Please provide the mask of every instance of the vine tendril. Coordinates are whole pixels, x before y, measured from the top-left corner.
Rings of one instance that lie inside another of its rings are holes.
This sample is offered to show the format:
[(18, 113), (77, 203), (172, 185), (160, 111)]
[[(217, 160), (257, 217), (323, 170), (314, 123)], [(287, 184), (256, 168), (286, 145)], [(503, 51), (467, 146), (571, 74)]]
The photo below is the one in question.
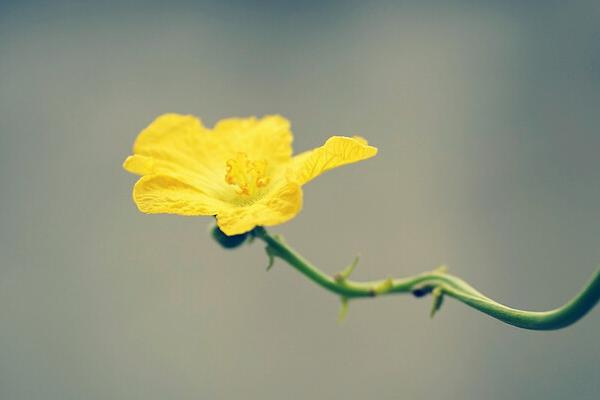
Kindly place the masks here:
[(274, 258), (280, 258), (318, 285), (340, 296), (342, 303), (341, 320), (346, 315), (349, 300), (357, 298), (375, 297), (392, 294), (409, 293), (418, 298), (431, 294), (433, 298), (431, 317), (440, 309), (444, 296), (449, 296), (479, 311), (508, 324), (521, 328), (533, 330), (556, 330), (572, 325), (588, 313), (600, 301), (600, 268), (595, 272), (590, 280), (575, 297), (562, 306), (548, 311), (529, 311), (512, 308), (499, 303), (482, 294), (462, 279), (448, 273), (445, 267), (409, 277), (398, 279), (388, 279), (361, 282), (348, 279), (358, 263), (358, 258), (347, 268), (331, 276), (320, 270), (296, 252), (278, 236), (272, 236), (262, 227), (256, 227), (251, 234), (255, 237), (265, 241), (270, 267)]

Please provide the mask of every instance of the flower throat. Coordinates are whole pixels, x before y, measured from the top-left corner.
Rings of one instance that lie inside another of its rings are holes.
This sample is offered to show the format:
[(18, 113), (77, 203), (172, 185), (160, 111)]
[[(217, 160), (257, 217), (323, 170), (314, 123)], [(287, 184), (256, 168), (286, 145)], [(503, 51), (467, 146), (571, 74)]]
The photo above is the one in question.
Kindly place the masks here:
[(234, 158), (227, 160), (226, 164), (227, 170), (225, 180), (228, 184), (238, 186), (237, 193), (244, 196), (250, 196), (256, 193), (258, 189), (267, 185), (270, 180), (266, 174), (267, 164), (266, 160), (249, 160), (246, 154), (242, 152), (238, 152)]

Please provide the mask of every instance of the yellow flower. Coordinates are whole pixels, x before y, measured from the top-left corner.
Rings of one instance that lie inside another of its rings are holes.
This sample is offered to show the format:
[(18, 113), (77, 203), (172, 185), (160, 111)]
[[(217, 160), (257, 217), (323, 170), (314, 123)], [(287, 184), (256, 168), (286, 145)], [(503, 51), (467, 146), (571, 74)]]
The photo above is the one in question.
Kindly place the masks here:
[(369, 145), (363, 138), (334, 136), (327, 140), (323, 146), (292, 157), (292, 135), (289, 121), (278, 115), (266, 116), (262, 118), (232, 118), (219, 121), (212, 130), (204, 127), (199, 119), (191, 115), (165, 114), (160, 116), (141, 132), (135, 142), (132, 155), (125, 160), (123, 167), (128, 171), (142, 176), (133, 187), (133, 198), (140, 211), (147, 213), (166, 213), (184, 215), (215, 215), (220, 229), (229, 236), (247, 232), (260, 225), (269, 226), (283, 223), (297, 215), (302, 207), (302, 185), (330, 169), (369, 158), (377, 154), (377, 149)]

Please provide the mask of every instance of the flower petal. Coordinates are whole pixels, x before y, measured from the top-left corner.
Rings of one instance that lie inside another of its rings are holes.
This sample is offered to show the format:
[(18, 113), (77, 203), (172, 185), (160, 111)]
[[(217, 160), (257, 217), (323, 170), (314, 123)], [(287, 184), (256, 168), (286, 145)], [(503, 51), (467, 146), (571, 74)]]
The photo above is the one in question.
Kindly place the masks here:
[(202, 145), (201, 141), (203, 136), (210, 132), (202, 124), (200, 120), (194, 116), (170, 113), (159, 116), (147, 127), (139, 134), (134, 144), (133, 153), (151, 157), (160, 160), (175, 162), (190, 161), (197, 158), (195, 151), (197, 147)]
[(306, 183), (328, 170), (341, 166), (370, 158), (377, 154), (377, 148), (368, 145), (365, 139), (359, 137), (349, 138), (351, 137), (333, 136), (327, 140), (323, 146), (307, 152), (302, 153), (294, 157), (291, 164), (295, 178), (301, 185)]
[(154, 160), (150, 157), (135, 154), (127, 157), (123, 164), (123, 168), (129, 172), (139, 175), (146, 175), (155, 173), (155, 164)]
[(185, 215), (214, 215), (218, 213), (220, 209), (228, 205), (206, 194), (194, 187), (171, 176), (159, 175), (146, 175), (139, 179), (135, 185), (133, 192), (133, 199), (137, 206), (141, 212), (153, 214), (157, 213), (161, 213)]
[(270, 115), (258, 119), (254, 117), (244, 118), (230, 118), (221, 120), (215, 125), (213, 132), (224, 145), (231, 155), (226, 158), (231, 158), (235, 153), (242, 152), (247, 154), (248, 158), (255, 160), (266, 160), (269, 164), (274, 165), (280, 164), (290, 160), (292, 152), (291, 144), (293, 139), (290, 127), (290, 122), (282, 116), (276, 115)]
[(226, 234), (230, 236), (245, 233), (260, 225), (269, 226), (280, 224), (285, 222), (296, 216), (300, 211), (302, 207), (302, 191), (300, 186), (294, 182), (287, 182), (277, 188), (260, 200), (250, 205), (241, 207), (231, 207), (218, 213), (217, 218), (217, 223), (220, 229)]
[(226, 184), (223, 179), (225, 166), (219, 151), (220, 147), (215, 141), (209, 130), (203, 126), (200, 120), (192, 115), (165, 114), (158, 117), (146, 128), (139, 135), (134, 144), (134, 155), (127, 158), (122, 166), (128, 171), (140, 175), (158, 174), (163, 175), (168, 175), (204, 191), (219, 192)]

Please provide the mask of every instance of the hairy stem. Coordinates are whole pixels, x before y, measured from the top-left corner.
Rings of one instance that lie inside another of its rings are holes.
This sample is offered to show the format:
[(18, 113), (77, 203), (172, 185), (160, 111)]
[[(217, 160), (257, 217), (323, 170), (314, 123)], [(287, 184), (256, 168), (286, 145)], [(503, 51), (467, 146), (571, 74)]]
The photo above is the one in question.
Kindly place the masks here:
[(418, 297), (432, 293), (437, 300), (433, 313), (441, 304), (441, 296), (447, 295), (475, 309), (501, 321), (521, 328), (535, 330), (555, 330), (571, 325), (588, 313), (600, 301), (600, 268), (595, 272), (591, 279), (577, 295), (564, 305), (553, 310), (540, 312), (515, 309), (501, 304), (483, 295), (463, 280), (444, 271), (438, 270), (400, 279), (386, 279), (374, 281), (359, 282), (347, 279), (351, 270), (331, 276), (322, 271), (298, 254), (280, 238), (272, 236), (262, 227), (257, 227), (253, 232), (254, 236), (264, 241), (267, 245), (267, 252), (270, 257), (279, 257), (314, 282), (326, 289), (341, 296), (344, 300), (400, 293), (411, 293)]

